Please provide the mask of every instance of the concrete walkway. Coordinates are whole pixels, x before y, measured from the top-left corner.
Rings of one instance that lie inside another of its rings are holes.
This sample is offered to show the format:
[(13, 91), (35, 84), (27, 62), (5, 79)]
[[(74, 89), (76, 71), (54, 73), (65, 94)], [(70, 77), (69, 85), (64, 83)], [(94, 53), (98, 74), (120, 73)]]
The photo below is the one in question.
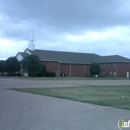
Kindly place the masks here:
[[(49, 87), (56, 86), (60, 87), (60, 85), (63, 86), (69, 85), (70, 86), (79, 85), (73, 81), (71, 82), (75, 84), (69, 84), (70, 81), (65, 83), (64, 85), (62, 81), (45, 81), (45, 84), (43, 80), (40, 83), (36, 81), (21, 80), (11, 79), (6, 80), (4, 79), (5, 80), (0, 80), (0, 130), (118, 130), (117, 124), (119, 119), (123, 118), (127, 120), (130, 120), (130, 111), (126, 110), (107, 107), (89, 104), (88, 103), (84, 103), (76, 102), (68, 100), (54, 98), (32, 94), (25, 93), (13, 91), (11, 90), (7, 90), (7, 88), (16, 87), (35, 87), (33, 86), (42, 87)], [(52, 82), (54, 84), (51, 86)]]

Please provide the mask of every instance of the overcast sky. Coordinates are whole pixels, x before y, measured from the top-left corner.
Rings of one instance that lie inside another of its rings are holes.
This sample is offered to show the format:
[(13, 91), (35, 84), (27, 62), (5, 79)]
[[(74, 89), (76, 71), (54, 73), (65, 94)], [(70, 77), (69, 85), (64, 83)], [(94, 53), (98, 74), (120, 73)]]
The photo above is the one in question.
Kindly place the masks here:
[(11, 56), (15, 56), (19, 52), (23, 52), (28, 46), (29, 41), (31, 32), (31, 27), (33, 23), (34, 29), (34, 36), (36, 49), (52, 50), (61, 51), (81, 52), (88, 53), (95, 53), (101, 55), (121, 55), (130, 58), (130, 0), (36, 0), (0, 0), (0, 60), (5, 59)]

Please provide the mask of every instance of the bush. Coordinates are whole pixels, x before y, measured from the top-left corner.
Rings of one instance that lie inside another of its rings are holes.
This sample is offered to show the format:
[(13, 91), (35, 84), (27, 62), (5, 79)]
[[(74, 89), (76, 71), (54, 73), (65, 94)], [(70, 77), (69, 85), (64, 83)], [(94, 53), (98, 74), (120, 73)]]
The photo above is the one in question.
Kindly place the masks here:
[(2, 76), (5, 76), (5, 74), (2, 74)]
[(17, 74), (15, 73), (10, 73), (6, 75), (9, 76), (23, 76), (19, 73)]
[(49, 77), (55, 77), (56, 75), (56, 73), (54, 72), (46, 72), (46, 76)]
[(61, 73), (60, 76), (62, 77), (66, 77), (66, 74), (65, 73)]
[(41, 65), (40, 63), (39, 68), (37, 71), (33, 72), (29, 72), (29, 76), (34, 77), (45, 77), (46, 75), (46, 69), (44, 65), (42, 63)]

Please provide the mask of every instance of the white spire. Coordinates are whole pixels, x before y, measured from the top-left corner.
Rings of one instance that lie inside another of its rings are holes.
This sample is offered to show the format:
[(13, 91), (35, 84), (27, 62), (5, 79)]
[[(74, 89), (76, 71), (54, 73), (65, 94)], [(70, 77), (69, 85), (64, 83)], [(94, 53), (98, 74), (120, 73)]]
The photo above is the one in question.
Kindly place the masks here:
[(33, 25), (32, 23), (32, 27), (30, 39), (30, 44), (34, 44), (34, 30)]
[(34, 37), (34, 28), (32, 23), (31, 36), (30, 37), (30, 41), (28, 45), (28, 49), (33, 50), (35, 50)]

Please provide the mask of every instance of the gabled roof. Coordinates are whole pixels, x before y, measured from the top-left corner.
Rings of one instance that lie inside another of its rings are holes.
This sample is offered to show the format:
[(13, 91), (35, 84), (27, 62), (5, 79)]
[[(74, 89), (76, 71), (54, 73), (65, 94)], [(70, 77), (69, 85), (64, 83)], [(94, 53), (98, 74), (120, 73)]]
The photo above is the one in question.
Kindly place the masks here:
[(24, 57), (28, 56), (28, 54), (24, 52), (20, 52), (18, 53), (17, 53), (16, 57), (18, 61), (22, 61)]
[(80, 63), (78, 64), (92, 63), (93, 61), (97, 61), (100, 56), (95, 54), (87, 53), (83, 53), (67, 52), (56, 51), (40, 50), (34, 50), (36, 51), (32, 51), (31, 50), (32, 54), (39, 56), (39, 58), (43, 61), (59, 61), (61, 63)]
[(103, 63), (102, 62), (104, 63), (111, 62), (130, 62), (130, 59), (117, 55), (111, 55), (109, 56), (101, 56), (98, 60), (99, 63)]
[(16, 56), (16, 57), (20, 54), (23, 58), (27, 56), (28, 56), (28, 54), (24, 52), (18, 52)]
[(93, 62), (102, 63), (121, 62), (130, 62), (130, 59), (117, 55), (106, 56), (102, 56), (92, 53), (83, 53), (67, 52), (58, 51), (42, 50), (37, 50), (31, 51), (33, 50), (26, 49), (23, 54), (20, 51), (20, 55), (21, 54), (23, 58), (29, 54), (25, 52), (28, 52), (29, 50), (29, 53), (36, 55), (40, 58), (41, 61), (59, 61), (61, 63), (70, 63), (87, 64), (91, 64)]
[(20, 52), (20, 53), (23, 58), (27, 56), (28, 56), (28, 54), (24, 52)]

